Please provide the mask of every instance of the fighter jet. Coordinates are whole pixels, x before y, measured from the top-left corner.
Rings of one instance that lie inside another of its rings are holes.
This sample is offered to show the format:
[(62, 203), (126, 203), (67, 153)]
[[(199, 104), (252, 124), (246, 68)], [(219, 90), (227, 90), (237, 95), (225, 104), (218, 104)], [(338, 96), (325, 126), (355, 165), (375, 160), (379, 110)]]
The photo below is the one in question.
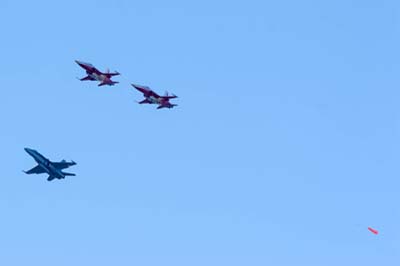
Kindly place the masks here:
[(38, 163), (38, 165), (31, 169), (27, 171), (23, 171), (27, 174), (38, 174), (45, 173), (49, 174), (48, 181), (51, 181), (56, 178), (59, 179), (64, 179), (66, 175), (67, 176), (75, 176), (75, 174), (63, 172), (61, 170), (77, 164), (73, 161), (67, 163), (64, 159), (60, 162), (53, 162), (46, 158), (38, 152), (35, 150), (28, 148), (23, 149), (31, 156), (35, 159), (34, 160)]
[(176, 95), (172, 94), (173, 95), (168, 95), (168, 91), (164, 96), (160, 96), (149, 88), (149, 87), (135, 84), (131, 84), (134, 88), (143, 93), (143, 95), (145, 99), (137, 103), (142, 104), (158, 104), (158, 105), (157, 109), (166, 108), (172, 108), (178, 104), (172, 104), (168, 101), (171, 99), (178, 98)]
[(79, 79), (79, 80), (84, 81), (88, 80), (92, 81), (96, 80), (101, 82), (98, 86), (108, 85), (111, 86), (118, 83), (120, 82), (113, 81), (110, 79), (114, 76), (120, 75), (120, 73), (119, 72), (115, 72), (111, 73), (108, 69), (106, 73), (104, 73), (100, 72), (97, 68), (92, 65), (93, 64), (83, 62), (76, 60), (74, 61), (87, 72), (87, 76)]

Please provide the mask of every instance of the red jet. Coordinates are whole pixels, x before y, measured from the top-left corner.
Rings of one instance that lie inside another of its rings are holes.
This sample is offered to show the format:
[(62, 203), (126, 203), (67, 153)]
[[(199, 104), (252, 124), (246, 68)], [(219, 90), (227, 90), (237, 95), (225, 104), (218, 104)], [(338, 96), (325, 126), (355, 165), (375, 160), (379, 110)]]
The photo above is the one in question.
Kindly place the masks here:
[(171, 104), (169, 101), (170, 99), (179, 98), (175, 95), (168, 95), (168, 92), (166, 92), (165, 96), (160, 96), (149, 88), (150, 87), (133, 84), (131, 84), (134, 88), (143, 93), (145, 99), (137, 103), (142, 104), (158, 104), (158, 105), (157, 109), (166, 108), (172, 108), (178, 104)]
[(111, 86), (118, 83), (120, 82), (113, 81), (112, 82), (111, 77), (116, 76), (121, 74), (118, 72), (110, 73), (109, 70), (105, 73), (100, 72), (97, 68), (95, 68), (92, 64), (83, 62), (76, 60), (74, 61), (81, 67), (86, 70), (87, 76), (83, 78), (82, 78), (78, 80), (84, 81), (89, 80), (93, 81), (96, 80), (101, 82), (98, 86), (108, 85)]
[(368, 230), (374, 234), (377, 235), (379, 234), (378, 230), (374, 229), (370, 227), (368, 227)]

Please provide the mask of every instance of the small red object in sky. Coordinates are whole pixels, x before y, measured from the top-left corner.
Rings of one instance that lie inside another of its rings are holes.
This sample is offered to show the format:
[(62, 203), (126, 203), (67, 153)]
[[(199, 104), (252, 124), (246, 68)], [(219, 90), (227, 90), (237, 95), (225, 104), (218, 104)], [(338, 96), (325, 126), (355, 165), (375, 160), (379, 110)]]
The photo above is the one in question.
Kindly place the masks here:
[(377, 235), (378, 233), (378, 231), (370, 227), (368, 227), (368, 230), (372, 232), (373, 234)]

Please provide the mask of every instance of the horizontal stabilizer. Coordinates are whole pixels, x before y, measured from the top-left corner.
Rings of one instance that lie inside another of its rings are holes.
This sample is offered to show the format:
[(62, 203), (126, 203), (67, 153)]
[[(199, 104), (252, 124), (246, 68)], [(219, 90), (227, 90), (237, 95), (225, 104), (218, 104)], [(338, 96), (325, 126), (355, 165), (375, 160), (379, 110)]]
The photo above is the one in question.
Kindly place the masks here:
[(62, 174), (65, 176), (76, 176), (76, 174), (63, 172)]
[(98, 84), (98, 86), (102, 86), (107, 85), (112, 86), (120, 82), (114, 81), (103, 81), (105, 82), (100, 82), (102, 83)]
[(61, 170), (67, 168), (71, 166), (75, 165), (77, 164), (73, 161), (69, 162), (67, 162), (64, 160), (60, 162), (52, 162), (53, 166), (58, 169)]
[(106, 73), (101, 73), (104, 75), (108, 77), (109, 78), (113, 77), (111, 76), (116, 76), (121, 74), (117, 71), (113, 73), (108, 72)]

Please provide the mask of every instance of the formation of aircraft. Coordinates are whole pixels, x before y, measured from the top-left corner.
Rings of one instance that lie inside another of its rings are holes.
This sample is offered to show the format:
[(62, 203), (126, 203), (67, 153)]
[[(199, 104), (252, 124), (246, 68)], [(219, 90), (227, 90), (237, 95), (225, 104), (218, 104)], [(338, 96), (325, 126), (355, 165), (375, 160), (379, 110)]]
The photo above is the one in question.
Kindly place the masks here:
[[(36, 162), (38, 165), (27, 171), (23, 171), (27, 174), (40, 174), (47, 173), (48, 175), (47, 181), (51, 181), (55, 179), (63, 179), (67, 176), (75, 176), (75, 174), (61, 171), (69, 167), (77, 164), (74, 161), (68, 162), (64, 160), (60, 162), (52, 162), (37, 151), (29, 148), (24, 149)], [(86, 71), (87, 76), (79, 79), (81, 81), (99, 81), (98, 87), (106, 85), (112, 86), (120, 82), (114, 81), (110, 78), (121, 74), (118, 72), (111, 72), (108, 70), (104, 73), (100, 71), (90, 63), (86, 63), (81, 61), (75, 60), (76, 63)], [(172, 108), (178, 105), (170, 103), (170, 99), (178, 98), (176, 95), (170, 95), (166, 92), (164, 96), (159, 95), (146, 86), (132, 84), (133, 87), (142, 92), (145, 98), (145, 99), (138, 103), (143, 104), (145, 103), (158, 105), (157, 109), (166, 108)]]
[[(159, 95), (149, 88), (150, 87), (134, 84), (130, 84), (139, 91), (142, 92), (145, 99), (137, 103), (140, 104), (156, 104), (158, 105), (157, 109), (167, 108), (169, 109), (178, 105), (170, 103), (170, 99), (179, 98), (173, 94), (168, 96), (168, 92), (163, 96)], [(79, 79), (79, 80), (84, 81), (88, 80), (93, 81), (99, 81), (98, 87), (99, 86), (107, 85), (111, 86), (116, 84), (120, 82), (111, 80), (112, 76), (116, 76), (121, 74), (117, 72), (110, 73), (109, 70), (105, 73), (101, 72), (95, 67), (91, 64), (76, 60), (74, 61), (86, 71), (87, 76)]]
[(120, 73), (118, 72), (114, 72), (112, 73), (108, 70), (104, 73), (100, 71), (90, 63), (86, 63), (81, 61), (75, 60), (76, 63), (86, 71), (87, 76), (80, 79), (78, 80), (85, 81), (89, 80), (92, 81), (97, 81), (101, 82), (97, 86), (102, 86), (107, 85), (112, 86), (120, 82), (115, 81), (113, 81), (110, 79), (114, 76), (120, 75)]
[(178, 104), (172, 104), (168, 101), (171, 99), (177, 98), (177, 96), (173, 94), (169, 96), (167, 91), (164, 96), (161, 96), (156, 93), (148, 87), (135, 84), (131, 84), (134, 88), (143, 93), (143, 95), (145, 99), (137, 103), (142, 104), (156, 104), (158, 105), (157, 109), (166, 108), (172, 108)]
[(77, 164), (73, 161), (69, 162), (63, 160), (60, 162), (52, 162), (37, 151), (33, 149), (27, 148), (25, 148), (25, 151), (36, 161), (38, 165), (31, 169), (27, 171), (23, 171), (27, 174), (39, 174), (46, 173), (49, 175), (47, 179), (48, 181), (52, 181), (54, 179), (63, 179), (67, 176), (76, 176), (74, 175), (76, 174), (63, 172), (64, 171), (61, 170)]

